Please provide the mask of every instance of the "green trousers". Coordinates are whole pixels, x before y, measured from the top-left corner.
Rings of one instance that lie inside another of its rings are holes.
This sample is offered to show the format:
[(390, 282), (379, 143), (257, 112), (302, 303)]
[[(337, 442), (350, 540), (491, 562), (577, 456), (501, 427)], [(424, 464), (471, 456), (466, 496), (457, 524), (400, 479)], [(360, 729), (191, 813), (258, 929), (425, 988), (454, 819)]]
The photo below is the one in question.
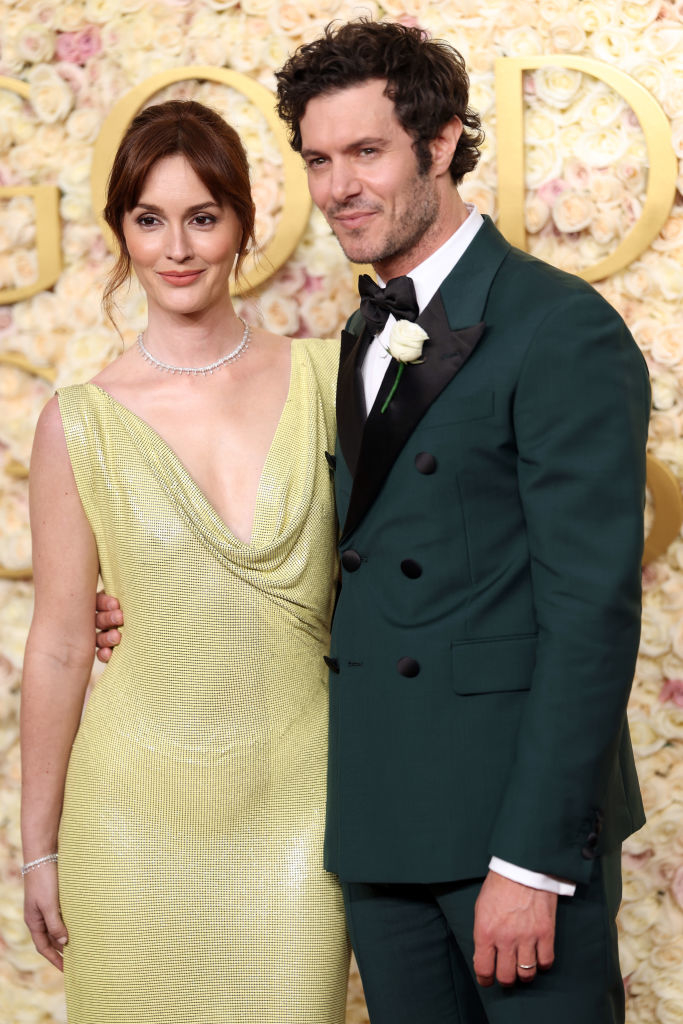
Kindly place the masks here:
[(576, 895), (558, 899), (554, 965), (527, 984), (518, 982), (510, 988), (478, 986), (472, 970), (474, 905), (483, 880), (444, 884), (418, 885), (343, 883), (348, 926), (363, 983), (371, 1024), (624, 1024), (624, 990), (619, 967), (615, 918), (621, 897), (620, 850), (596, 860), (590, 884), (577, 886)]

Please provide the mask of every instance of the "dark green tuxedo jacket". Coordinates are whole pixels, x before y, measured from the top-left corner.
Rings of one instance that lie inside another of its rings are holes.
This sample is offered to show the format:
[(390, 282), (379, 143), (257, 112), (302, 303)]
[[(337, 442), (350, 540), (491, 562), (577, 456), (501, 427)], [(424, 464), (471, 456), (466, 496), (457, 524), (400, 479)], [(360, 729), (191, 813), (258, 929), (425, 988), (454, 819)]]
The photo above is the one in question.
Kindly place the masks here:
[(366, 421), (359, 368), (369, 340), (357, 313), (343, 335), (338, 386), (337, 506), (341, 529), (343, 583), (333, 625), (330, 664), (331, 705), (326, 867), (350, 882), (432, 882), (484, 876), (492, 853), (517, 865), (581, 882), (588, 879), (595, 854), (613, 848), (644, 821), (625, 714), (638, 646), (646, 438), (650, 398), (645, 362), (619, 315), (587, 284), (510, 247), (488, 219), (418, 321), (429, 334), (422, 365), (409, 365), (385, 414), (378, 411), (397, 371), (393, 360)]

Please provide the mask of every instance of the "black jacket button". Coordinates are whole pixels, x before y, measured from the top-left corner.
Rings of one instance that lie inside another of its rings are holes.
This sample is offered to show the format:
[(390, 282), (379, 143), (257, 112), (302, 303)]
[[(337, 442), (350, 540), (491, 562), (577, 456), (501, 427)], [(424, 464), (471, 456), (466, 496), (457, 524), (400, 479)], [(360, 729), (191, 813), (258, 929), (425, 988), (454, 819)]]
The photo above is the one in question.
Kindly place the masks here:
[(397, 667), (398, 671), (402, 676), (410, 678), (416, 677), (420, 671), (420, 665), (415, 659), (408, 657), (403, 657), (398, 660)]
[(348, 549), (341, 555), (341, 562), (344, 569), (348, 572), (352, 573), (358, 570), (361, 565), (362, 559), (358, 552), (353, 549)]
[(415, 458), (415, 464), (416, 468), (421, 474), (428, 475), (432, 474), (436, 471), (437, 463), (435, 456), (427, 452), (419, 452)]
[(325, 457), (329, 466), (331, 471), (334, 471), (336, 468), (336, 457), (328, 451), (325, 451)]
[(340, 669), (338, 659), (326, 656), (324, 656), (324, 660), (329, 669), (335, 674), (339, 674)]
[(400, 567), (404, 575), (410, 579), (416, 579), (420, 577), (423, 571), (421, 565), (416, 561), (412, 559), (406, 559), (401, 562)]
[(586, 838), (586, 840), (581, 852), (583, 857), (590, 860), (595, 859), (596, 855), (596, 849), (598, 842), (598, 834), (592, 830)]

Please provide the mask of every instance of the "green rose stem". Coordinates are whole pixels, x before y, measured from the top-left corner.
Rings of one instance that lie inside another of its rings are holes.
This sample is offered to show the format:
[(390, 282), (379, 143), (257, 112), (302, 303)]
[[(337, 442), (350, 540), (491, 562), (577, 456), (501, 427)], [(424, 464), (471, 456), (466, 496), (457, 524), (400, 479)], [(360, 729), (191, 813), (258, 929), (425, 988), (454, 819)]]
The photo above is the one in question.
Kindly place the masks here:
[(382, 415), (386, 410), (397, 389), (399, 383), (404, 370), (405, 365), (403, 362), (399, 362), (396, 376), (393, 385), (389, 394), (381, 408)]

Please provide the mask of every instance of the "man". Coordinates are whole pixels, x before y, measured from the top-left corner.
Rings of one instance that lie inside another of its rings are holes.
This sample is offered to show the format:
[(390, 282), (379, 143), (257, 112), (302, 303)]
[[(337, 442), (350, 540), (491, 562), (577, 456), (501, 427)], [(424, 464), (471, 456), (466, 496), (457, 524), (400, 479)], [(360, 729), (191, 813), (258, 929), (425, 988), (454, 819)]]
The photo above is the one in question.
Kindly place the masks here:
[[(339, 447), (335, 477), (344, 580), (333, 624), (326, 864), (343, 882), (348, 920), (373, 1024), (452, 1022), (602, 1022), (624, 1020), (614, 921), (619, 899), (619, 843), (644, 822), (625, 716), (639, 638), (642, 519), (649, 392), (645, 363), (621, 319), (588, 285), (510, 248), (491, 223), (462, 202), (456, 186), (478, 157), (479, 121), (467, 108), (467, 75), (457, 52), (403, 25), (358, 22), (342, 26), (296, 52), (278, 75), (279, 111), (306, 163), (310, 191), (351, 261), (372, 264), (387, 296), (365, 281), (363, 302), (343, 334), (337, 400)], [(387, 353), (395, 318), (417, 321), (427, 335), (420, 361), (400, 367)]]
[[(278, 75), (279, 108), (305, 161), (311, 192), (351, 261), (373, 264), (384, 293), (365, 280), (362, 304), (343, 334), (339, 376), (336, 478), (343, 584), (333, 625), (326, 867), (339, 874), (372, 1024), (523, 1024), (599, 1024), (624, 1020), (614, 920), (620, 899), (619, 844), (644, 822), (625, 716), (639, 638), (642, 519), (649, 392), (644, 361), (620, 318), (588, 285), (511, 248), (491, 223), (461, 201), (456, 185), (476, 165), (481, 138), (478, 119), (467, 107), (467, 77), (459, 54), (413, 28), (362, 21), (340, 26), (295, 53)], [(387, 354), (396, 320), (416, 321), (426, 335), (421, 360), (400, 365)]]

